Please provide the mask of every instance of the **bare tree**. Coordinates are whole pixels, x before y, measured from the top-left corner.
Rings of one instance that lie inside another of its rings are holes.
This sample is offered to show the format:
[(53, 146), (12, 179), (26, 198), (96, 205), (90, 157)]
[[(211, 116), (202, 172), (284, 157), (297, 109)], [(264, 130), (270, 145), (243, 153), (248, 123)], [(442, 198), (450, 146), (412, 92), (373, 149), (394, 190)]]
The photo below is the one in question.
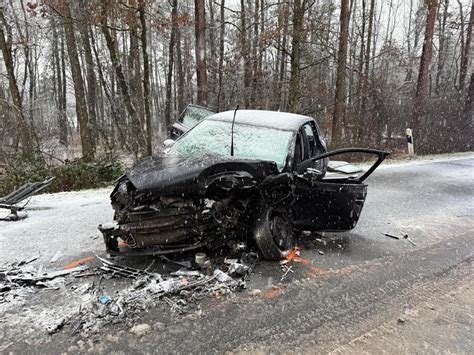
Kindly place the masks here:
[[(95, 67), (91, 49), (89, 25), (84, 17), (88, 14), (84, 11), (82, 20), (79, 26), (83, 49), (84, 49), (86, 73), (87, 93), (88, 122), (92, 140), (96, 145), (96, 140), (97, 138), (95, 132), (97, 129), (97, 117), (96, 113), (97, 101), (97, 87), (95, 73)], [(83, 9), (87, 7), (84, 0), (81, 0), (80, 4)]]
[(340, 23), (338, 56), (336, 80), (336, 88), (334, 108), (332, 127), (332, 146), (335, 147), (339, 146), (342, 142), (343, 126), (343, 122), (345, 110), (346, 73), (348, 38), (349, 23), (350, 19), (349, 4), (348, 0), (341, 0)]
[(78, 50), (74, 30), (70, 7), (69, 0), (66, 0), (62, 8), (64, 19), (64, 28), (66, 41), (66, 45), (73, 79), (76, 104), (75, 103), (77, 119), (79, 123), (83, 157), (85, 161), (91, 161), (94, 159), (95, 151), (95, 145), (89, 122), (86, 99), (84, 88), (85, 88), (81, 67), (78, 55)]
[(150, 65), (148, 53), (147, 32), (147, 25), (145, 15), (145, 0), (139, 0), (139, 14), (141, 26), (141, 39), (143, 62), (143, 82), (144, 104), (145, 115), (146, 149), (146, 155), (150, 156), (153, 152), (152, 145), (152, 127), (151, 120), (150, 97)]
[[(471, 43), (474, 19), (474, 1), (471, 5), (470, 15), (469, 22), (467, 27), (465, 40), (463, 49), (461, 53), (460, 73), (459, 76), (459, 87), (460, 91), (465, 91), (465, 81), (467, 73)], [(461, 21), (465, 21), (462, 18)]]
[(417, 83), (417, 85), (414, 103), (414, 121), (413, 125), (416, 130), (420, 127), (420, 121), (423, 110), (424, 101), (426, 97), (428, 88), (428, 72), (431, 61), (432, 53), (432, 45), (435, 21), (436, 20), (437, 4), (438, 6), (437, 0), (425, 0), (425, 5), (427, 6), (428, 12), (426, 23), (424, 40)]
[[(5, 19), (3, 6), (0, 5), (0, 45), (7, 72), (10, 93), (12, 97), (13, 103), (16, 108), (19, 121), (19, 133), (23, 151), (25, 155), (32, 155), (34, 148), (29, 125), (23, 112), (22, 103), (15, 75), (14, 64), (12, 54), (12, 33), (11, 28)], [(5, 33), (6, 32), (7, 36), (5, 39)]]
[(137, 156), (143, 153), (145, 140), (142, 133), (138, 114), (133, 104), (126, 79), (117, 53), (116, 40), (111, 34), (107, 20), (106, 6), (102, 6), (101, 28), (105, 38), (106, 44), (117, 80), (118, 84), (120, 87), (121, 95), (128, 113), (132, 121), (131, 125), (133, 136), (131, 139), (131, 146), (133, 151)]
[(300, 45), (303, 34), (303, 24), (306, 4), (306, 0), (294, 0), (293, 22), (292, 49), (290, 59), (290, 67), (291, 69), (289, 93), (289, 112), (297, 112), (297, 104), (299, 96), (300, 74)]
[(206, 27), (205, 4), (205, 0), (195, 0), (195, 30), (196, 44), (195, 48), (196, 58), (197, 87), (197, 102), (201, 105), (207, 106), (208, 95), (207, 80), (206, 50)]
[(174, 50), (176, 45), (177, 27), (177, 7), (178, 3), (177, 0), (173, 0), (172, 4), (171, 15), (171, 29), (168, 54), (168, 68), (166, 84), (166, 90), (165, 113), (166, 126), (169, 130), (171, 123), (172, 86), (173, 71), (174, 61)]
[(219, 47), (219, 53), (218, 76), (218, 88), (217, 107), (217, 111), (220, 111), (221, 107), (221, 101), (223, 80), (224, 60), (225, 38), (225, 0), (221, 0), (220, 9), (220, 24)]
[(446, 39), (446, 26), (448, 15), (449, 4), (449, 0), (444, 0), (443, 7), (443, 12), (441, 17), (439, 21), (438, 48), (438, 63), (436, 77), (435, 89), (437, 94), (439, 94), (440, 85), (444, 67), (445, 57), (446, 47), (445, 49)]
[(244, 0), (241, 0), (240, 15), (240, 36), (239, 34), (240, 42), (240, 46), (241, 56), (243, 60), (244, 71), (243, 80), (243, 84), (244, 107), (248, 108), (250, 104), (249, 92), (251, 75), (250, 58), (249, 47), (247, 35), (246, 9)]

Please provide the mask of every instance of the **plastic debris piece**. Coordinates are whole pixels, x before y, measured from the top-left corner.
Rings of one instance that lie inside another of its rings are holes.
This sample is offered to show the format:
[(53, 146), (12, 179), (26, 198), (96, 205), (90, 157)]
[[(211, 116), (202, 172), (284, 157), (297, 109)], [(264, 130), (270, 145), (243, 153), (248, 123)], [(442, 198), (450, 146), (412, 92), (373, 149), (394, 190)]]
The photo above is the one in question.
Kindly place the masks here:
[(53, 263), (57, 261), (62, 255), (61, 251), (58, 250), (50, 260), (49, 263)]
[(223, 282), (224, 283), (229, 281), (233, 279), (229, 276), (229, 275), (222, 271), (218, 269), (214, 270), (214, 275), (219, 282)]
[(194, 270), (192, 271), (186, 270), (182, 270), (182, 269), (175, 272), (171, 273), (171, 275), (176, 276), (202, 276), (202, 274), (198, 271)]
[(80, 265), (83, 265), (87, 263), (92, 260), (93, 260), (93, 257), (91, 256), (86, 256), (86, 257), (76, 260), (68, 264), (64, 267), (65, 270), (74, 268)]
[(195, 254), (195, 260), (196, 264), (200, 265), (201, 267), (206, 261), (206, 254), (201, 252)]
[(235, 262), (229, 265), (228, 274), (231, 276), (244, 276), (249, 271), (249, 267), (240, 263)]
[(109, 297), (104, 295), (105, 296), (100, 296), (99, 299), (100, 303), (104, 304), (105, 305), (110, 302), (110, 298)]
[(229, 265), (235, 263), (239, 262), (238, 261), (238, 259), (231, 259), (225, 258), (224, 261), (224, 263)]

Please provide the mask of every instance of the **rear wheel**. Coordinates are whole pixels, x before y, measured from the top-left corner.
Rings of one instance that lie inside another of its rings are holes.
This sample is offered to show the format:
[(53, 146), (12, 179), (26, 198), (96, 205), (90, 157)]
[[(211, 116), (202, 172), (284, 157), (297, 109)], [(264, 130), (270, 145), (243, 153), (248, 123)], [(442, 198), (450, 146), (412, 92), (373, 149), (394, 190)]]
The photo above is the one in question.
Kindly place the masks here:
[(266, 208), (257, 220), (254, 229), (254, 238), (259, 249), (263, 257), (268, 260), (279, 260), (285, 257), (293, 247), (293, 233), (291, 225), (287, 217), (283, 214), (270, 208)]

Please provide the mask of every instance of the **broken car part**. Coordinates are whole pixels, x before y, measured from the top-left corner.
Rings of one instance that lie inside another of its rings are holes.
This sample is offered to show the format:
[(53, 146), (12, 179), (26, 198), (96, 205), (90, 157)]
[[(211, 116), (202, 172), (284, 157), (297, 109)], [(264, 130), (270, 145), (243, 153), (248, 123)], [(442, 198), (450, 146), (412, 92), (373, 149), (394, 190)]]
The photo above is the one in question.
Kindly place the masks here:
[(18, 206), (19, 203), (30, 197), (49, 186), (55, 178), (54, 175), (46, 178), (40, 182), (29, 182), (23, 185), (8, 195), (0, 199), (0, 208), (10, 209), (10, 214), (6, 217), (0, 220), (13, 221), (17, 220), (22, 218), (18, 214), (18, 212), (23, 210), (25, 206)]
[[(236, 112), (233, 140), (234, 156), (230, 156), (230, 144), (234, 111), (224, 112), (207, 117), (181, 137), (161, 155), (148, 158), (133, 168), (119, 179), (111, 195), (111, 200), (115, 213), (115, 225), (100, 225), (108, 253), (112, 255), (157, 255), (203, 248), (216, 248), (226, 245), (231, 240), (241, 243), (253, 242), (265, 258), (274, 260), (284, 258), (293, 246), (294, 231), (348, 231), (356, 226), (366, 197), (367, 185), (363, 183), (389, 153), (363, 148), (349, 148), (328, 152), (316, 122), (310, 117), (280, 112), (241, 110)], [(376, 155), (379, 159), (364, 173), (357, 177), (353, 168), (349, 169), (350, 175), (344, 174), (325, 176), (328, 169), (328, 158), (347, 153)]]

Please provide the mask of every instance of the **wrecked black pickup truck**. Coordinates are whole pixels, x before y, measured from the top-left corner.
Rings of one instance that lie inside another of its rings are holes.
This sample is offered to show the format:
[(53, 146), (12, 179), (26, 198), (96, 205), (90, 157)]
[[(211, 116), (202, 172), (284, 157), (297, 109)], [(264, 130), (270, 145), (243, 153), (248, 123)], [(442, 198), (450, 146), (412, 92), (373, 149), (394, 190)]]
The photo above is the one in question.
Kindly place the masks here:
[[(356, 226), (365, 200), (367, 187), (363, 182), (389, 154), (382, 151), (360, 148), (340, 149), (329, 153), (313, 118), (289, 113), (248, 110), (221, 112), (206, 118), (174, 142), (160, 155), (149, 158), (138, 164), (119, 179), (111, 195), (115, 223), (99, 225), (109, 254), (152, 255), (179, 252), (200, 248), (214, 248), (239, 243), (256, 244), (264, 258), (275, 260), (284, 257), (293, 246), (293, 235), (298, 231), (348, 231)], [(359, 176), (349, 169), (344, 175), (334, 173), (345, 169), (331, 169), (328, 158), (344, 153), (362, 153), (375, 155), (378, 159), (366, 172)]]

